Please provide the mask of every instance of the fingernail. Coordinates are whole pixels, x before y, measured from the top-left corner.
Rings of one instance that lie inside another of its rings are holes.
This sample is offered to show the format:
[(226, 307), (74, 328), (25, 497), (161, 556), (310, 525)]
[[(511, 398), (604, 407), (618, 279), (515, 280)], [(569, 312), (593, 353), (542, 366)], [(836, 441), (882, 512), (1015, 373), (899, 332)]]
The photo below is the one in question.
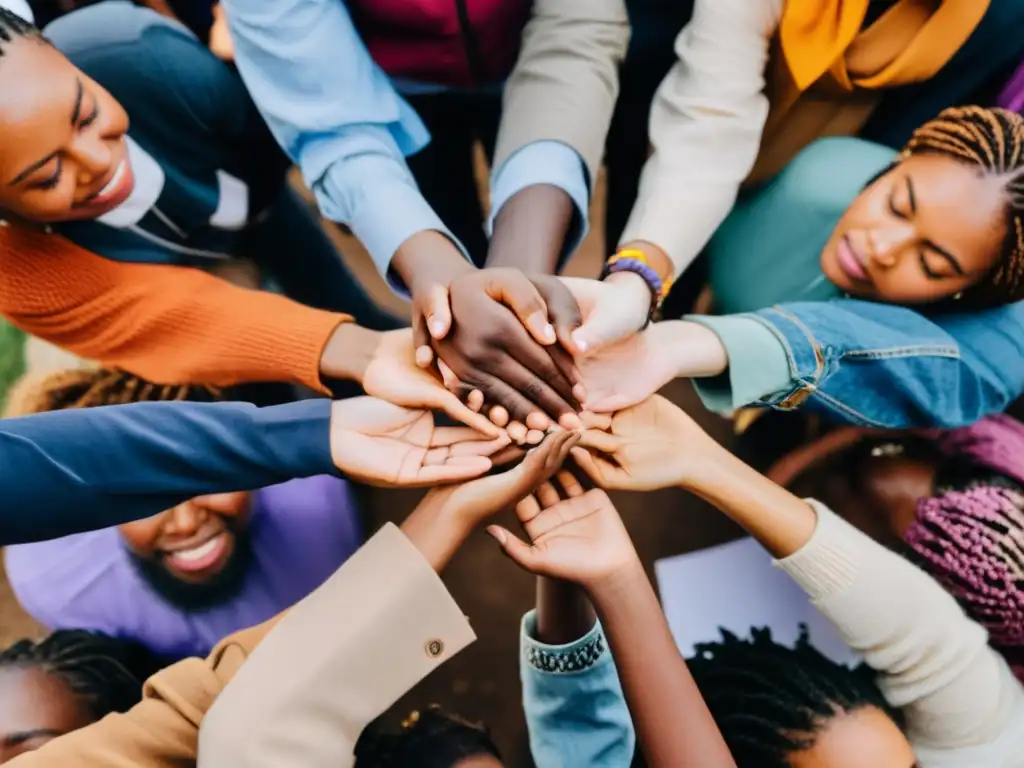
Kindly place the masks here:
[(489, 534), (494, 538), (501, 544), (504, 545), (506, 540), (504, 531), (493, 526), (486, 529)]
[(572, 392), (573, 396), (582, 404), (586, 399), (588, 394), (586, 388), (583, 383), (578, 383), (573, 387)]
[(559, 418), (559, 424), (567, 430), (579, 430), (582, 426), (582, 422), (576, 414), (568, 413)]
[(533, 315), (529, 318), (529, 324), (534, 328), (538, 335), (548, 343), (553, 343), (556, 339), (554, 328), (547, 320), (546, 316), (542, 313), (538, 312)]
[(588, 349), (588, 344), (586, 340), (578, 333), (573, 333), (571, 337), (580, 352), (584, 352)]
[(428, 324), (431, 333), (435, 338), (439, 338), (443, 336), (445, 327), (443, 322), (438, 319), (431, 319)]

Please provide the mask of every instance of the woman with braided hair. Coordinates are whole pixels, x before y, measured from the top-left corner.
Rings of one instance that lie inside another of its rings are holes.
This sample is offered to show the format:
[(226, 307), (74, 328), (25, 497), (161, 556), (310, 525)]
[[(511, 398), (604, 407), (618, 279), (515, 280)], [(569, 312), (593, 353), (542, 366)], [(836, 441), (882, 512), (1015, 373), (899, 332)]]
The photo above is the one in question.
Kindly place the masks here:
[(142, 699), (142, 682), (159, 669), (159, 663), (138, 645), (101, 634), (79, 630), (60, 630), (39, 641), (21, 640), (0, 651), (0, 764), (24, 753), (33, 751), (55, 738), (93, 723), (113, 712), (125, 713)]
[[(591, 410), (613, 410), (639, 401), (673, 377), (696, 377), (696, 390), (710, 409), (725, 413), (749, 405), (768, 405), (787, 410), (808, 403), (836, 419), (868, 426), (962, 426), (1006, 407), (1024, 388), (1024, 307), (1013, 306), (1024, 297), (1024, 117), (1000, 108), (951, 107), (917, 129), (900, 154), (880, 145), (853, 138), (823, 138), (804, 149), (773, 180), (739, 201), (707, 246), (713, 314), (659, 323), (638, 337), (581, 362)], [(624, 365), (641, 373), (631, 382), (607, 373)], [(572, 285), (582, 307), (589, 285)]]
[(1024, 424), (1008, 415), (996, 415), (965, 428), (912, 435), (893, 435), (852, 428), (837, 430), (801, 448), (775, 464), (768, 476), (800, 495), (821, 498), (846, 519), (893, 551), (903, 554), (940, 582), (971, 618), (988, 630), (991, 645), (1006, 658), (1019, 678), (1024, 682)]

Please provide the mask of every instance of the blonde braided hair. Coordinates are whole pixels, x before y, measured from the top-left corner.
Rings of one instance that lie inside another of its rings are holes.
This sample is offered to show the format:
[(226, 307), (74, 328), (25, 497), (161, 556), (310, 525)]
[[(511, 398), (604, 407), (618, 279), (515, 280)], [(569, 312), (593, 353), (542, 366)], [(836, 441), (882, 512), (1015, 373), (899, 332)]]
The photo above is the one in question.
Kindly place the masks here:
[(1024, 298), (1024, 117), (1006, 109), (964, 106), (945, 109), (936, 118), (917, 128), (903, 151), (903, 157), (926, 154), (939, 154), (978, 167), (983, 173), (1004, 177), (1007, 233), (1000, 258), (985, 279), (964, 293), (963, 298), (976, 306), (993, 306), (1013, 302)]

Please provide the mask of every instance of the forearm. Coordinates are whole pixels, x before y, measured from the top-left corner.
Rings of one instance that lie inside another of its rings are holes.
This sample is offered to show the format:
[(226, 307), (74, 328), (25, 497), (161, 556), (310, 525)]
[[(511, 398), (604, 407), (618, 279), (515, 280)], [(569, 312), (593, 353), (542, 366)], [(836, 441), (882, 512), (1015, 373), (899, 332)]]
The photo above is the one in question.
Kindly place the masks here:
[(451, 241), (441, 231), (419, 231), (403, 242), (397, 250), (391, 263), (391, 268), (405, 285), (414, 293), (421, 287), (425, 288), (433, 283), (448, 285), (456, 277), (474, 270), (473, 265), (464, 259)]
[[(329, 442), (331, 403), (323, 399), (261, 409), (242, 404), (148, 403), (48, 413), (4, 420), (0, 429), (0, 485), (8, 514), (0, 516), (0, 542), (7, 544), (47, 539), (107, 527), (149, 516), (198, 495), (264, 487), (295, 478), (335, 472)], [(19, 514), (18, 510), (32, 509), (32, 515)]]
[(407, 538), (420, 552), (429, 565), (438, 573), (442, 573), (452, 558), (473, 531), (475, 527), (462, 516), (447, 509), (442, 505), (431, 504), (429, 495), (413, 511), (402, 524), (400, 528)]
[(536, 184), (519, 191), (504, 204), (496, 219), (487, 262), (487, 267), (515, 267), (528, 274), (552, 274), (556, 271), (565, 246), (567, 234), (573, 222), (575, 207), (569, 195), (558, 187), (546, 184)]
[(566, 645), (583, 637), (592, 630), (596, 621), (596, 614), (586, 592), (579, 586), (570, 582), (538, 576), (536, 590), (536, 604), (537, 640), (549, 645)]
[(683, 484), (686, 489), (711, 503), (742, 527), (776, 557), (787, 557), (804, 546), (813, 534), (816, 522), (815, 512), (803, 501), (754, 470), (710, 438), (705, 437), (701, 449), (691, 454), (699, 459), (691, 463), (688, 475)]
[(157, 383), (200, 382), (224, 386), (251, 381), (289, 381), (322, 390), (318, 361), (330, 336), (349, 317), (307, 307), (275, 294), (243, 289), (196, 269), (114, 262), (87, 251), (56, 235), (43, 235), (17, 227), (7, 227), (0, 242), (0, 311), (13, 325), (76, 354), (111, 367), (119, 367)]
[(632, 567), (599, 585), (592, 585), (589, 590), (612, 651), (640, 745), (649, 765), (660, 766), (714, 768), (736, 765), (673, 639), (654, 591), (640, 563), (637, 559)]

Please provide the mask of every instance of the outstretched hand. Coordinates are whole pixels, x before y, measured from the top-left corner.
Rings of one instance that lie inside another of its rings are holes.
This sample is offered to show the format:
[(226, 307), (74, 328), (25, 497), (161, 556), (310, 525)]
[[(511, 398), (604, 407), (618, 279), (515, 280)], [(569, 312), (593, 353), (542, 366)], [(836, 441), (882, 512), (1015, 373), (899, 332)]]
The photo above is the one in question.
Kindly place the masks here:
[(562, 431), (548, 435), (541, 444), (527, 453), (525, 457), (517, 466), (510, 470), (454, 485), (440, 486), (431, 489), (421, 502), (420, 507), (441, 509), (447, 514), (456, 515), (473, 527), (521, 501), (535, 491), (538, 486), (547, 481), (559, 470), (571, 450), (579, 441), (579, 433)]
[(534, 495), (521, 501), (515, 511), (530, 541), (529, 545), (501, 526), (489, 526), (488, 531), (499, 543), (506, 554), (524, 569), (540, 576), (570, 581), (588, 587), (635, 564), (637, 555), (618, 513), (606, 493), (598, 488), (586, 492), (572, 473), (562, 470), (556, 478), (562, 492), (550, 481), (540, 486)]
[(466, 427), (437, 427), (432, 411), (408, 409), (373, 397), (360, 397), (335, 402), (332, 406), (331, 431), (331, 454), (338, 469), (354, 479), (373, 485), (421, 486), (460, 481), (480, 476), (492, 468), (491, 456), (509, 445), (510, 441), (504, 431), (495, 438)]
[(586, 414), (587, 429), (583, 432), (580, 443), (572, 452), (573, 458), (582, 470), (597, 484), (604, 488), (626, 490), (652, 490), (683, 484), (695, 471), (695, 466), (709, 450), (717, 445), (686, 413), (663, 397), (655, 395), (634, 406), (611, 415)]

